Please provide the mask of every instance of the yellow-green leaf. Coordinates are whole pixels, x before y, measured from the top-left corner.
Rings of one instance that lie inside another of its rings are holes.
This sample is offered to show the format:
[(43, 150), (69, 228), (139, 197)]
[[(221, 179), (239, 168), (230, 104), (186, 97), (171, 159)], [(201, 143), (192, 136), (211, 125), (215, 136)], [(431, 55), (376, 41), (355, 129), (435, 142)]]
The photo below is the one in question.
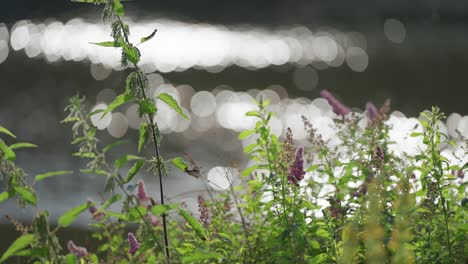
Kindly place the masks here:
[(19, 186), (15, 186), (14, 189), (17, 194), (21, 197), (21, 199), (30, 204), (35, 205), (37, 202), (37, 198), (35, 194), (29, 189), (24, 187)]
[(132, 179), (139, 171), (144, 164), (145, 163), (144, 160), (138, 160), (130, 169), (125, 180), (125, 183), (127, 183), (131, 181)]
[(164, 102), (172, 108), (180, 115), (184, 118), (188, 120), (189, 118), (184, 114), (182, 109), (181, 108), (178, 104), (176, 100), (170, 95), (166, 93), (161, 93), (160, 95), (159, 93), (158, 99), (159, 99)]
[(140, 44), (145, 42), (153, 38), (155, 35), (157, 31), (157, 29), (155, 29), (149, 36), (141, 38), (140, 43)]
[(11, 137), (16, 138), (16, 136), (10, 131), (6, 128), (2, 126), (0, 126), (0, 133), (2, 133), (10, 136)]
[(11, 256), (12, 256), (17, 252), (30, 245), (35, 239), (35, 235), (31, 234), (26, 234), (16, 239), (5, 252), (1, 258), (0, 259), (0, 263), (4, 262), (6, 260)]
[(20, 142), (18, 143), (17, 143), (10, 145), (10, 149), (12, 150), (22, 148), (33, 148), (37, 147), (37, 145), (30, 143), (24, 142)]
[(121, 46), (119, 42), (110, 41), (106, 41), (104, 42), (100, 42), (94, 43), (96, 42), (90, 42), (90, 44), (93, 44), (98, 46), (107, 47), (121, 47)]
[(71, 209), (61, 216), (59, 217), (58, 222), (60, 226), (66, 227), (72, 223), (81, 213), (89, 208), (92, 204), (87, 202), (76, 207)]
[(61, 170), (63, 171), (46, 172), (48, 173), (39, 174), (35, 176), (35, 181), (39, 181), (50, 177), (63, 175), (68, 174), (72, 174), (73, 172), (74, 171), (65, 170)]

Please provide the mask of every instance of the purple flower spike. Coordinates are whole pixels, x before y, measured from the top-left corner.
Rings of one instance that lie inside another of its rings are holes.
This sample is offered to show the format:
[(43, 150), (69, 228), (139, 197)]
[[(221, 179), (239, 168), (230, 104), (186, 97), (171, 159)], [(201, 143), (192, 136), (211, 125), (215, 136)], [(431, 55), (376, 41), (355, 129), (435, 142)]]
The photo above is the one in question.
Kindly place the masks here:
[(371, 102), (367, 102), (366, 104), (367, 116), (370, 122), (371, 120), (371, 122), (375, 121), (378, 116), (378, 110), (375, 105)]
[(144, 203), (149, 201), (150, 199), (147, 195), (145, 187), (145, 184), (143, 180), (139, 179), (137, 183), (138, 187), (137, 192), (137, 197), (140, 202), (140, 203)]
[(198, 206), (199, 206), (198, 210), (200, 213), (200, 221), (206, 229), (209, 226), (210, 222), (210, 218), (207, 206), (206, 205), (204, 198), (200, 195), (198, 195)]
[(78, 257), (84, 257), (88, 255), (87, 249), (83, 247), (76, 246), (73, 241), (69, 240), (67, 244), (68, 249), (70, 252)]
[(342, 103), (337, 99), (327, 90), (322, 90), (320, 93), (321, 97), (327, 100), (329, 104), (332, 108), (334, 113), (338, 115), (344, 116), (348, 114), (351, 110), (351, 109)]
[(298, 185), (298, 182), (304, 178), (305, 174), (304, 168), (303, 166), (304, 162), (303, 157), (304, 149), (300, 146), (297, 150), (294, 162), (293, 162), (289, 168), (289, 173), (288, 178), (289, 182), (295, 185)]
[(129, 252), (132, 256), (133, 256), (140, 247), (140, 245), (136, 239), (133, 233), (129, 232), (131, 233), (128, 233)]

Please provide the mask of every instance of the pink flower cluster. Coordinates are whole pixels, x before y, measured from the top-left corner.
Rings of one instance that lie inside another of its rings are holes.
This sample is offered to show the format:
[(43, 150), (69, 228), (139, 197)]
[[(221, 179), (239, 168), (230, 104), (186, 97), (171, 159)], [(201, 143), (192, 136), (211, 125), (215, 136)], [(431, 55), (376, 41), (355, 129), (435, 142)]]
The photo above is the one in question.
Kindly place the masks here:
[(140, 247), (140, 245), (136, 239), (133, 233), (129, 232), (128, 234), (129, 252), (132, 256), (133, 256)]
[(67, 244), (67, 247), (70, 252), (71, 253), (78, 257), (84, 257), (88, 255), (87, 249), (83, 247), (77, 246), (75, 245), (73, 241), (69, 240)]
[(341, 102), (335, 97), (327, 90), (323, 90), (320, 92), (320, 96), (328, 101), (329, 104), (332, 108), (334, 113), (338, 115), (344, 116), (348, 114), (351, 110), (348, 106), (345, 105)]

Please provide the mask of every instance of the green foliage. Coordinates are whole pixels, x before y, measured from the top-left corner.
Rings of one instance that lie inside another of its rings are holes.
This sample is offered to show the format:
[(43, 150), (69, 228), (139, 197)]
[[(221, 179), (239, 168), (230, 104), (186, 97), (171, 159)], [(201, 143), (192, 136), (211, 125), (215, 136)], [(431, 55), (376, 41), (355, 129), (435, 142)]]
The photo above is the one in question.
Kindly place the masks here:
[(9, 257), (14, 256), (23, 249), (31, 244), (36, 239), (34, 235), (32, 234), (27, 234), (29, 235), (24, 235), (16, 239), (5, 252), (0, 259), (0, 263), (6, 261)]

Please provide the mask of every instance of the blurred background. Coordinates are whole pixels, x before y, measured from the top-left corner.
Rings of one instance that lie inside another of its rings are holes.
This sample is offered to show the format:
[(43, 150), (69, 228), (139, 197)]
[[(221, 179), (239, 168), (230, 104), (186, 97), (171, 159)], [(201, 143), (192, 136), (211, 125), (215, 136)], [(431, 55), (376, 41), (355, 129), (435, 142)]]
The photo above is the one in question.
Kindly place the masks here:
[[(287, 127), (292, 127), (297, 142), (302, 143), (306, 135), (301, 120), (301, 114), (309, 117), (323, 135), (332, 136), (331, 120), (334, 116), (326, 101), (318, 99), (320, 90), (327, 89), (359, 113), (369, 100), (380, 106), (389, 97), (399, 124), (413, 124), (420, 111), (437, 104), (450, 117), (444, 127), (451, 136), (468, 135), (467, 81), (468, 57), (468, 2), (451, 0), (391, 1), (283, 1), (273, 0), (225, 1), (145, 1), (125, 1), (125, 22), (129, 23), (134, 43), (157, 28), (156, 37), (138, 47), (142, 51), (141, 68), (150, 75), (151, 94), (169, 93), (179, 102), (191, 119), (185, 122), (164, 105), (160, 105), (157, 120), (163, 133), (162, 154), (167, 159), (189, 152), (203, 167), (203, 171), (215, 190), (226, 188), (226, 173), (235, 181), (246, 162), (242, 155), (242, 148), (251, 142), (237, 140), (238, 133), (254, 124), (254, 120), (244, 117), (244, 112), (254, 109), (253, 99), (270, 98), (272, 102), (270, 109), (278, 114), (272, 121), (272, 131), (280, 137)], [(124, 88), (126, 73), (120, 66), (120, 51), (88, 44), (110, 40), (109, 26), (102, 24), (99, 6), (58, 0), (38, 1), (31, 0), (3, 2), (0, 11), (0, 125), (7, 127), (18, 136), (19, 141), (32, 142), (40, 146), (37, 150), (18, 151), (18, 163), (31, 176), (52, 170), (74, 170), (75, 174), (48, 179), (35, 185), (40, 199), (39, 207), (51, 211), (51, 219), (55, 219), (69, 208), (83, 203), (88, 197), (100, 202), (108, 196), (103, 192), (104, 178), (78, 172), (85, 164), (70, 155), (77, 150), (71, 144), (71, 127), (60, 122), (65, 116), (64, 109), (70, 97), (78, 93), (86, 97), (90, 109), (105, 108)], [(137, 106), (130, 104), (119, 108), (101, 120), (93, 119), (104, 145), (118, 138), (129, 141), (115, 149), (113, 157), (136, 152), (136, 141), (140, 120), (136, 114)], [(206, 189), (199, 180), (172, 170), (165, 180), (169, 200), (195, 206), (197, 193)], [(35, 212), (17, 209), (15, 200), (0, 204), (1, 232), (9, 238), (0, 240), (0, 253), (16, 235), (3, 216), (8, 214), (27, 222)], [(158, 197), (156, 179), (143, 171), (139, 177), (144, 178), (152, 196)], [(83, 228), (89, 223), (89, 215), (83, 215), (74, 227)], [(149, 147), (144, 155), (152, 155)], [(0, 192), (4, 186), (0, 181)]]

